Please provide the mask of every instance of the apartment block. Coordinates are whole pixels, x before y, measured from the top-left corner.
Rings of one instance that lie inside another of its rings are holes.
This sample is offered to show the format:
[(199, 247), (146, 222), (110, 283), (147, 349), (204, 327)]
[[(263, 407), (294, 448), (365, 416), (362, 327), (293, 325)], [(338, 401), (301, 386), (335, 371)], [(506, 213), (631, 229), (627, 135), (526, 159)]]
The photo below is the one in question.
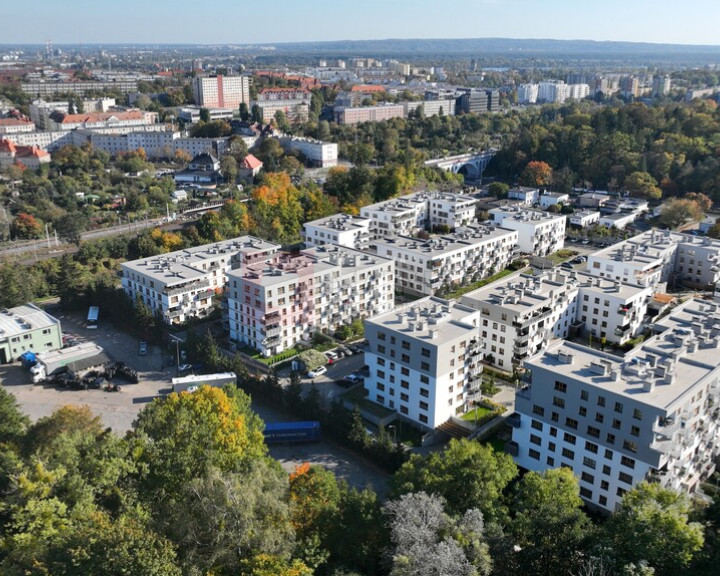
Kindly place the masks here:
[(60, 94), (73, 94), (84, 95), (88, 93), (108, 92), (113, 93), (129, 93), (138, 91), (138, 81), (134, 79), (117, 79), (110, 81), (71, 81), (27, 82), (21, 83), (21, 90), (25, 93), (37, 98), (42, 98), (51, 97)]
[(426, 429), (434, 429), (454, 416), (464, 413), (469, 408), (469, 402), (479, 394), (482, 365), (482, 355), (479, 343), (479, 312), (460, 304), (434, 297), (428, 297), (365, 320), (365, 334), (370, 344), (364, 358), (370, 373), (364, 383), (369, 400), (397, 412), (402, 418), (417, 424)]
[(540, 194), (540, 190), (536, 188), (519, 186), (510, 189), (508, 192), (508, 199), (514, 200), (518, 200), (527, 206), (531, 206), (539, 202)]
[(517, 206), (510, 206), (502, 208), (494, 208), (489, 211), (495, 224), (504, 228), (518, 231), (518, 246), (521, 252), (541, 256), (545, 256), (563, 248), (564, 244), (566, 224), (566, 217), (562, 215), (525, 209)]
[(394, 118), (401, 118), (405, 116), (405, 107), (401, 104), (389, 104), (367, 107), (334, 107), (334, 113), (335, 121), (339, 124), (355, 124), (363, 122), (377, 122)]
[(21, 133), (34, 132), (36, 128), (33, 122), (26, 120), (15, 118), (0, 118), (0, 136), (8, 134), (17, 134)]
[(570, 203), (570, 198), (568, 194), (557, 192), (544, 192), (539, 198), (539, 204), (542, 209), (545, 210), (554, 205), (566, 205)]
[(338, 157), (338, 147), (336, 143), (329, 142), (325, 142), (309, 138), (293, 137), (284, 137), (279, 140), (282, 147), (286, 150), (294, 150), (298, 151), (305, 157), (308, 164), (317, 167), (332, 167), (337, 165)]
[(572, 226), (580, 228), (584, 228), (596, 223), (599, 222), (600, 216), (600, 212), (591, 210), (575, 210), (572, 214), (568, 215), (568, 223)]
[(361, 208), (361, 216), (371, 220), (370, 230), (378, 237), (396, 235), (408, 235), (427, 229), (431, 230), (440, 227), (451, 229), (469, 224), (474, 220), (476, 200), (472, 196), (434, 191), (432, 192), (420, 192), (407, 195)]
[(595, 341), (622, 345), (641, 331), (647, 310), (647, 304), (652, 294), (652, 289), (598, 278), (585, 273), (555, 269), (536, 275), (522, 274), (496, 282), (462, 296), (461, 303), (481, 312), (481, 333), (486, 361), (499, 368), (507, 370), (546, 348), (552, 340), (575, 335), (593, 337)]
[(203, 317), (212, 309), (212, 296), (221, 293), (224, 289), (229, 271), (270, 260), (281, 246), (250, 236), (244, 236), (225, 241), (177, 251), (121, 264), (123, 289), (134, 302), (139, 298), (154, 312), (159, 311), (167, 324), (181, 323), (193, 317)]
[(303, 235), (306, 246), (311, 247), (332, 244), (363, 250), (367, 249), (371, 238), (370, 227), (370, 219), (346, 214), (339, 214), (305, 223)]
[(248, 76), (228, 76), (218, 75), (207, 77), (197, 77), (193, 79), (193, 92), (196, 105), (211, 108), (227, 108), (238, 109), (241, 103), (250, 104), (250, 92), (249, 88), (250, 80)]
[(299, 255), (282, 254), (269, 261), (247, 266), (229, 273), (227, 311), (231, 339), (254, 348), (266, 356), (272, 356), (303, 342), (309, 341), (316, 332), (330, 332), (357, 319), (381, 314), (394, 308), (394, 265), (391, 260), (367, 254), (351, 248), (329, 245), (302, 250)]
[(720, 241), (664, 230), (653, 229), (614, 245), (588, 255), (587, 269), (589, 273), (597, 276), (655, 287), (662, 292), (664, 284), (670, 283), (675, 287), (683, 286), (702, 289), (715, 286), (720, 279)]
[(60, 321), (33, 304), (29, 304), (2, 310), (0, 312), (0, 364), (8, 363), (17, 359), (26, 351), (37, 353), (62, 349), (62, 334)]
[(562, 466), (570, 467), (579, 479), (581, 497), (590, 505), (606, 511), (614, 511), (625, 493), (642, 481), (656, 481), (675, 490), (691, 492), (715, 470), (714, 460), (720, 453), (718, 422), (720, 399), (720, 367), (717, 362), (720, 340), (718, 304), (692, 300), (679, 306), (655, 326), (658, 333), (622, 358), (569, 342), (557, 342), (542, 353), (526, 361), (525, 384), (516, 392), (515, 413), (508, 420), (513, 428), (513, 440), (506, 448), (522, 468), (539, 471)]
[(445, 234), (426, 240), (403, 236), (388, 237), (372, 240), (370, 248), (374, 253), (394, 260), (396, 271), (396, 290), (417, 295), (433, 295), (439, 290), (481, 279), (491, 275), (505, 268), (514, 257), (518, 237), (516, 231), (477, 225), (457, 229), (454, 233)]

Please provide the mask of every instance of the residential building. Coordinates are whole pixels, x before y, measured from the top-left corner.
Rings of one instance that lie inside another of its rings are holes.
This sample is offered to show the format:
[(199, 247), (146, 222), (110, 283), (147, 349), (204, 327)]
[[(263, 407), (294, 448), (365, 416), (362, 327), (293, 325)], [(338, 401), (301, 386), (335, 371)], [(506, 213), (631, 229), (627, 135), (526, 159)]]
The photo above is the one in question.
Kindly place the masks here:
[(50, 97), (60, 94), (64, 94), (71, 93), (83, 96), (87, 93), (109, 92), (112, 93), (129, 93), (138, 91), (138, 81), (134, 79), (119, 79), (111, 81), (69, 81), (27, 82), (21, 83), (21, 90), (26, 93), (37, 98), (43, 98)]
[(507, 370), (544, 349), (552, 339), (574, 336), (592, 336), (596, 341), (622, 345), (642, 330), (649, 300), (653, 289), (599, 278), (585, 273), (555, 269), (540, 275), (521, 274), (491, 284), (462, 296), (461, 303), (481, 311), (481, 333), (486, 361), (495, 366)]
[(538, 98), (538, 93), (539, 89), (538, 84), (520, 84), (517, 89), (518, 99), (518, 104), (533, 104), (537, 102)]
[(405, 107), (401, 104), (386, 104), (382, 105), (354, 108), (356, 107), (334, 107), (334, 113), (335, 121), (339, 124), (355, 124), (363, 122), (377, 122), (394, 118), (401, 118), (405, 116)]
[(579, 196), (577, 200), (577, 205), (582, 208), (598, 209), (611, 200), (610, 196), (606, 194), (596, 193), (585, 193)]
[(230, 146), (229, 141), (229, 137), (207, 138), (179, 137), (175, 139), (173, 144), (175, 152), (182, 150), (192, 157), (205, 152), (213, 155), (219, 158), (227, 154)]
[(0, 364), (12, 362), (17, 359), (26, 351), (37, 353), (62, 349), (62, 333), (60, 321), (31, 303), (21, 306), (0, 310)]
[(15, 118), (0, 118), (0, 137), (9, 134), (15, 134), (35, 131), (35, 126), (32, 121)]
[(442, 289), (447, 289), (473, 281), (478, 281), (503, 269), (509, 264), (515, 254), (518, 236), (516, 231), (477, 225), (457, 229), (452, 233), (444, 234), (427, 240), (404, 236), (382, 237), (371, 242), (370, 248), (374, 253), (394, 260), (396, 272), (396, 289), (401, 292), (420, 295), (432, 295)]
[(392, 260), (364, 253), (347, 247), (326, 245), (302, 250), (299, 255), (285, 254), (229, 273), (227, 311), (231, 340), (251, 346), (266, 356), (276, 355), (300, 343), (310, 341), (316, 332), (331, 332), (358, 319), (387, 312), (394, 307), (394, 265)]
[(462, 88), (459, 90), (460, 94), (457, 100), (456, 107), (456, 113), (473, 113), (477, 114), (485, 112), (497, 112), (499, 109), (499, 92), (496, 90), (485, 90)]
[(534, 188), (518, 186), (510, 189), (508, 192), (508, 199), (517, 200), (528, 206), (536, 205), (539, 201), (540, 195), (540, 191), (538, 188)]
[(224, 289), (229, 271), (253, 264), (270, 260), (280, 247), (276, 245), (251, 236), (244, 236), (212, 244), (176, 251), (158, 256), (139, 259), (121, 264), (123, 289), (134, 302), (139, 298), (154, 312), (159, 311), (167, 324), (186, 322), (189, 318), (206, 316), (212, 307), (212, 297)]
[[(63, 113), (70, 113), (70, 101), (45, 101), (41, 99), (32, 102), (29, 107), (30, 117), (33, 123), (41, 130), (50, 130), (50, 115), (56, 111)], [(98, 99), (87, 99), (82, 101), (82, 110), (86, 112), (109, 112), (116, 104), (115, 98), (100, 98)]]
[(563, 248), (566, 228), (566, 216), (511, 206), (506, 208), (496, 208), (489, 210), (494, 224), (503, 228), (518, 231), (518, 247), (521, 252), (541, 256), (545, 256)]
[(596, 251), (588, 256), (587, 271), (594, 275), (654, 287), (659, 291), (664, 291), (664, 285), (670, 281), (675, 288), (680, 286), (703, 289), (715, 286), (720, 280), (720, 241), (665, 230), (661, 231), (653, 229), (607, 248)]
[(526, 383), (516, 392), (515, 413), (508, 420), (513, 428), (513, 441), (506, 447), (521, 468), (538, 471), (564, 466), (571, 468), (579, 480), (581, 497), (590, 505), (606, 511), (615, 511), (625, 493), (643, 481), (655, 481), (675, 490), (691, 492), (716, 469), (714, 461), (720, 453), (718, 438), (718, 407), (720, 403), (720, 368), (717, 359), (720, 342), (716, 327), (720, 319), (717, 304), (692, 299), (675, 309), (655, 326), (659, 334), (650, 338), (622, 358), (569, 342), (556, 342), (542, 353), (526, 361)]
[(144, 126), (157, 122), (157, 113), (138, 110), (129, 110), (120, 112), (106, 112), (74, 114), (69, 114), (56, 111), (52, 112), (48, 118), (47, 123), (48, 130), (53, 131), (63, 131), (72, 130), (80, 128), (87, 129), (115, 127)]
[(239, 104), (244, 103), (250, 106), (250, 80), (248, 76), (230, 76), (218, 75), (216, 76), (209, 76), (197, 77), (193, 79), (193, 92), (196, 105), (208, 108), (222, 108), (239, 109)]
[(455, 115), (456, 104), (454, 99), (450, 100), (447, 99), (443, 100), (408, 101), (402, 103), (405, 107), (405, 115), (408, 116), (412, 112), (416, 112), (420, 111), (423, 117), (428, 117), (436, 115), (441, 116), (450, 116)]
[(293, 137), (282, 137), (278, 140), (285, 150), (295, 150), (301, 153), (305, 157), (308, 164), (315, 167), (332, 167), (337, 165), (338, 157), (338, 147), (336, 143), (329, 142), (325, 142), (309, 138)]
[(0, 139), (0, 168), (15, 165), (21, 165), (29, 169), (37, 169), (43, 164), (48, 164), (51, 160), (51, 155), (39, 148), (34, 146), (17, 146), (11, 140)]
[(598, 224), (607, 228), (614, 228), (621, 230), (632, 224), (637, 219), (637, 215), (633, 213), (630, 214), (622, 213), (605, 214), (598, 219)]
[(540, 207), (545, 211), (550, 206), (562, 204), (563, 205), (569, 204), (570, 198), (568, 194), (556, 192), (544, 192), (540, 195), (539, 200)]
[(575, 227), (584, 228), (596, 223), (599, 222), (601, 212), (589, 210), (575, 210), (572, 214), (568, 215), (568, 221), (570, 225)]
[(369, 375), (364, 382), (369, 400), (396, 412), (404, 419), (431, 430), (468, 410), (470, 400), (478, 396), (482, 371), (479, 331), (479, 312), (460, 304), (434, 297), (427, 297), (365, 320), (365, 335), (370, 344), (365, 353), (365, 362), (369, 368)]
[(251, 179), (258, 175), (263, 166), (263, 162), (253, 155), (248, 153), (239, 166), (239, 174), (242, 178)]
[(671, 81), (670, 76), (667, 75), (663, 76), (655, 76), (653, 79), (651, 96), (655, 97), (660, 97), (668, 95), (670, 91), (671, 87)]
[(202, 153), (195, 156), (186, 168), (174, 174), (175, 183), (210, 184), (215, 185), (222, 180), (223, 177), (220, 171), (220, 163), (217, 158), (208, 153)]
[(309, 247), (331, 244), (353, 248), (360, 250), (367, 250), (371, 236), (370, 229), (370, 222), (368, 218), (345, 214), (338, 214), (305, 223), (303, 234), (305, 245)]
[(421, 230), (439, 228), (452, 229), (470, 224), (475, 219), (475, 211), (476, 199), (468, 195), (433, 191), (413, 193), (393, 199), (366, 206), (361, 209), (361, 216), (371, 220), (370, 229), (375, 236), (404, 235), (413, 234)]
[(304, 88), (291, 88), (265, 88), (258, 93), (257, 100), (251, 103), (252, 108), (256, 106), (260, 109), (262, 117), (262, 122), (269, 122), (274, 119), (278, 111), (282, 111), (290, 122), (304, 122), (308, 120), (312, 93)]

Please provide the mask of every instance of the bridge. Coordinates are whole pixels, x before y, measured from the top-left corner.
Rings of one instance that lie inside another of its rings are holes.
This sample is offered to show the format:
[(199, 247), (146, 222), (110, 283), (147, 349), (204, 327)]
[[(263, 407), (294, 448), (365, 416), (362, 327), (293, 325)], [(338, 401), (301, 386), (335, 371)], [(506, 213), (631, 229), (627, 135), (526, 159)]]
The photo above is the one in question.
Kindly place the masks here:
[(464, 154), (429, 160), (423, 164), (430, 167), (435, 167), (443, 170), (461, 174), (468, 180), (476, 180), (481, 179), (483, 173), (496, 152), (496, 148), (480, 152), (472, 152)]

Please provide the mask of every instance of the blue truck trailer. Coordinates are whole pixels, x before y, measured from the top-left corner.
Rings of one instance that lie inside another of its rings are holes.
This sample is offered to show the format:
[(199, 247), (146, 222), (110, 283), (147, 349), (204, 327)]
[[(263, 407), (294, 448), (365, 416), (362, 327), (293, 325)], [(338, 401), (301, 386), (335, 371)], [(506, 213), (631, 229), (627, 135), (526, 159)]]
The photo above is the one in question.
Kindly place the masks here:
[(266, 444), (300, 443), (303, 442), (314, 442), (320, 440), (320, 423), (317, 421), (301, 421), (297, 422), (266, 423), (264, 433)]

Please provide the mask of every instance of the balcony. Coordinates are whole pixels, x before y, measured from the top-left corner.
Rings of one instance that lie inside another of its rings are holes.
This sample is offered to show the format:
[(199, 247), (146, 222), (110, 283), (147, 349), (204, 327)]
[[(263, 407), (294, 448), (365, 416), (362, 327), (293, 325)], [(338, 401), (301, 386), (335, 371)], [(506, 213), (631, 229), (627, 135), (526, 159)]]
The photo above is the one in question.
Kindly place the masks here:
[(532, 399), (531, 391), (531, 387), (526, 385), (521, 388), (516, 390), (516, 397), (519, 397), (528, 401)]
[(506, 442), (504, 451), (510, 455), (515, 457), (519, 455), (519, 447), (518, 443), (513, 441)]
[(653, 433), (661, 435), (668, 439), (672, 437), (677, 431), (680, 427), (680, 423), (679, 419), (667, 418), (669, 419), (661, 419), (653, 425), (652, 430)]
[(274, 325), (272, 326), (267, 326), (265, 330), (265, 334), (266, 338), (270, 338), (272, 337), (279, 336), (281, 332), (281, 327), (278, 325)]
[(617, 309), (617, 313), (621, 315), (629, 315), (632, 311), (632, 307), (630, 306), (621, 306)]
[(517, 412), (510, 414), (507, 418), (507, 422), (511, 427), (516, 428), (520, 428), (521, 426), (521, 415)]
[(263, 339), (262, 343), (264, 347), (271, 347), (281, 343), (281, 339), (279, 335), (277, 336), (270, 337)]
[(630, 327), (616, 327), (614, 331), (614, 335), (621, 338), (624, 338), (629, 335), (630, 331)]
[(165, 293), (168, 297), (185, 294), (192, 291), (199, 290), (204, 288), (208, 288), (210, 285), (209, 281), (205, 280), (184, 285), (180, 287), (167, 290)]

